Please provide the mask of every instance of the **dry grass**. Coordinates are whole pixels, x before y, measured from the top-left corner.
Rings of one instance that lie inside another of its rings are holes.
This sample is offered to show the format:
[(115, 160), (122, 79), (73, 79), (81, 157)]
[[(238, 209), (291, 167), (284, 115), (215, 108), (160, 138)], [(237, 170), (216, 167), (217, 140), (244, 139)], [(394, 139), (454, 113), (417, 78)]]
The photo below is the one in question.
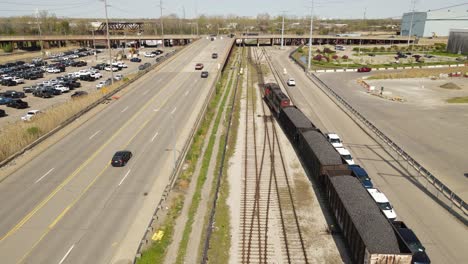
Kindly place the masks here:
[(380, 73), (372, 76), (367, 79), (390, 79), (413, 78), (420, 78), (434, 76), (439, 76), (439, 74), (446, 74), (454, 72), (467, 72), (468, 70), (468, 66), (463, 66), (465, 67), (446, 68), (432, 69), (412, 69), (404, 70), (400, 72), (390, 73)]
[[(42, 52), (39, 51), (35, 52), (29, 52), (11, 53), (10, 55), (0, 56), (0, 64), (20, 60), (30, 60), (34, 58), (38, 58), (41, 57), (41, 53)], [(50, 49), (45, 50), (45, 52), (56, 53), (74, 49), (79, 48), (79, 46), (68, 46), (66, 47)], [(3, 52), (0, 54), (9, 54)]]
[[(7, 126), (1, 130), (2, 137), (0, 137), (0, 161), (4, 160), (15, 153), (19, 151), (36, 140), (40, 137), (49, 132), (71, 117), (100, 99), (105, 94), (101, 91), (97, 91), (86, 96), (78, 99), (71, 100), (59, 105), (53, 106), (34, 118), (32, 121), (28, 122), (19, 121)], [(106, 87), (106, 93), (109, 93), (116, 89), (123, 82), (117, 82), (112, 86)]]
[(468, 96), (464, 96), (466, 97), (457, 97), (451, 98), (446, 101), (449, 103), (468, 103)]

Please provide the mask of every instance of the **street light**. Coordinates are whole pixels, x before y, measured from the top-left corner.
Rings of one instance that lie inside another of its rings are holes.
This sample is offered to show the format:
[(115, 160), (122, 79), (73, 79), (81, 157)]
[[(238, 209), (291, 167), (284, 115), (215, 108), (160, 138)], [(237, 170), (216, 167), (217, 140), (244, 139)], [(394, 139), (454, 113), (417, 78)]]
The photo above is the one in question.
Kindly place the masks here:
[(110, 41), (109, 34), (108, 14), (107, 7), (108, 7), (107, 2), (107, 0), (103, 0), (105, 8), (106, 24), (106, 33), (107, 41), (109, 52), (109, 61), (111, 72), (111, 84), (115, 83), (114, 82), (114, 77), (112, 61), (112, 54)]
[(313, 26), (313, 0), (311, 2), (311, 13), (310, 30), (309, 42), (308, 59), (308, 70), (310, 73), (311, 68), (312, 56), (312, 44)]

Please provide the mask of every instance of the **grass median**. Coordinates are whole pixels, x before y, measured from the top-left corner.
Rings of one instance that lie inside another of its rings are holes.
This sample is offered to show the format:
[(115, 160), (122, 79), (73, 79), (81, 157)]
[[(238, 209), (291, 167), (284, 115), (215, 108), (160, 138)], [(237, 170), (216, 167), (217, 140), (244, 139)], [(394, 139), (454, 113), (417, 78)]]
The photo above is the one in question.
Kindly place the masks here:
[(451, 98), (446, 101), (449, 103), (468, 103), (468, 96), (464, 96), (466, 97), (457, 97)]
[(422, 78), (429, 77), (434, 76), (432, 77), (437, 77), (441, 74), (447, 74), (455, 72), (460, 72), (464, 73), (468, 71), (468, 67), (463, 67), (450, 68), (428, 69), (409, 69), (399, 72), (379, 73), (368, 77), (369, 80), (382, 79), (390, 79), (413, 78)]

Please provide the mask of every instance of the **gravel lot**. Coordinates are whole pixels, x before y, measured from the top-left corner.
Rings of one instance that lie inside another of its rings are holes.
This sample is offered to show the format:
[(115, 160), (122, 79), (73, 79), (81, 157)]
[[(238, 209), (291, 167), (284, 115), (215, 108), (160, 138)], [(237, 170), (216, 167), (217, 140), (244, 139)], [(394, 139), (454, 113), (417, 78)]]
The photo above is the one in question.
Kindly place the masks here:
[[(91, 92), (96, 91), (96, 84), (111, 77), (111, 73), (103, 70), (99, 72), (104, 76), (103, 77), (93, 82), (83, 81), (78, 81), (81, 83), (81, 87), (67, 93), (47, 99), (36, 97), (29, 93), (22, 100), (27, 102), (29, 105), (29, 109), (17, 109), (8, 107), (5, 105), (1, 105), (0, 109), (4, 109), (8, 116), (0, 118), (0, 129), (4, 126), (19, 121), (21, 116), (25, 115), (30, 110), (44, 110), (50, 107), (70, 100), (70, 95), (75, 91), (84, 91)], [(108, 55), (108, 50), (102, 50), (102, 52), (98, 54), (98, 57), (92, 56), (88, 56), (76, 59), (74, 60), (83, 60), (87, 62), (87, 66), (81, 67), (67, 67), (65, 72), (54, 74), (45, 72), (44, 77), (36, 80), (25, 80), (25, 83), (15, 86), (0, 86), (0, 93), (8, 90), (23, 91), (23, 87), (33, 85), (48, 80), (53, 79), (66, 73), (76, 72), (83, 69), (87, 69), (99, 63), (107, 61)], [(115, 74), (119, 73), (125, 76), (138, 71), (138, 66), (147, 62), (154, 64), (155, 62), (155, 58), (148, 58), (143, 56), (142, 52), (150, 52), (157, 49), (155, 48), (143, 48), (139, 50), (141, 54), (139, 57), (143, 60), (140, 63), (132, 62), (128, 60), (122, 60), (129, 67), (113, 73)], [(156, 57), (164, 56), (167, 51), (178, 49), (178, 47), (170, 47), (168, 48), (157, 48), (164, 50), (163, 54)], [(114, 55), (117, 51), (112, 51)]]

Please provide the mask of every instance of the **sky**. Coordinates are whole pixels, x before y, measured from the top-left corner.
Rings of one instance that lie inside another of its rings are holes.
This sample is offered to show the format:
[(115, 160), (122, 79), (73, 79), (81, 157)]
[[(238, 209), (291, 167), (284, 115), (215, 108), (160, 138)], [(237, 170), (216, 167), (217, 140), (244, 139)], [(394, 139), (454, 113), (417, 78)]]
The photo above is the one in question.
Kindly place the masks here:
[[(302, 17), (311, 14), (311, 0), (191, 0), (162, 0), (163, 15), (176, 14), (180, 17), (184, 17), (184, 9), (186, 18), (192, 18), (198, 15), (231, 15), (255, 17), (258, 13), (268, 13), (272, 16), (277, 16), (285, 12), (286, 16), (293, 16)], [(401, 18), (402, 14), (412, 9), (412, 0), (314, 0), (314, 15), (323, 18), (349, 18), (360, 19), (364, 17), (369, 18)], [(33, 15), (36, 10), (45, 10), (59, 17), (88, 18), (105, 18), (104, 0), (0, 0), (0, 17), (28, 15)], [(158, 18), (160, 14), (160, 0), (107, 0), (109, 18)], [(464, 3), (468, 9), (468, 0), (416, 0), (415, 10), (420, 11), (441, 8)]]

